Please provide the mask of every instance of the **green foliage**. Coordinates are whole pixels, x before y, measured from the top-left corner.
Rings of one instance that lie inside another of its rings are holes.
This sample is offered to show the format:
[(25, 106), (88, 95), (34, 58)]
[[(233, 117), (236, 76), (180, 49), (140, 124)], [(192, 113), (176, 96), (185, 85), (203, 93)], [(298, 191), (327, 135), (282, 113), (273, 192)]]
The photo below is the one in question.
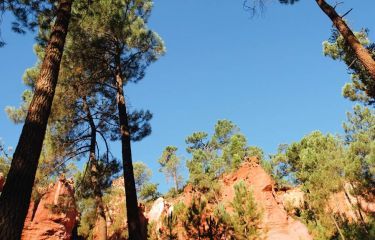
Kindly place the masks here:
[(230, 214), (226, 211), (225, 206), (221, 203), (219, 203), (215, 208), (214, 212), (214, 216), (221, 222), (227, 227), (225, 228), (231, 228), (232, 223), (232, 219)]
[[(367, 222), (349, 223), (349, 220), (337, 215), (333, 213), (329, 206), (329, 200), (334, 193), (348, 191), (343, 186), (351, 186), (353, 190), (349, 193), (354, 197), (359, 196), (366, 198), (373, 187), (373, 173), (372, 171), (374, 163), (373, 159), (374, 129), (374, 116), (372, 111), (366, 108), (356, 106), (353, 113), (348, 113), (348, 121), (344, 125), (344, 129), (346, 134), (344, 143), (340, 138), (330, 135), (324, 135), (319, 132), (314, 132), (304, 137), (301, 141), (293, 143), (289, 146), (285, 145), (281, 146), (277, 154), (272, 157), (271, 163), (273, 166), (273, 171), (279, 180), (288, 181), (301, 186), (304, 192), (305, 206), (297, 211), (299, 216), (305, 223), (316, 239), (334, 239), (344, 237), (350, 239), (362, 239), (363, 231), (371, 228), (371, 222)], [(361, 209), (356, 206), (352, 206), (352, 211), (359, 215), (364, 214)]]
[(188, 237), (191, 239), (199, 239), (203, 236), (204, 228), (202, 225), (202, 220), (206, 205), (207, 204), (205, 200), (200, 198), (195, 200), (195, 197), (192, 201), (191, 205), (188, 207), (187, 212), (186, 219), (183, 224)]
[(11, 149), (5, 149), (4, 143), (3, 143), (1, 139), (0, 140), (0, 173), (6, 178), (7, 175), (10, 168), (11, 160), (11, 158), (9, 154), (10, 150)]
[(219, 120), (216, 124), (214, 130), (214, 134), (212, 138), (212, 144), (222, 148), (228, 145), (230, 141), (231, 137), (239, 131), (238, 127), (232, 122), (227, 120)]
[(157, 199), (160, 195), (160, 194), (157, 190), (158, 184), (151, 183), (148, 183), (144, 184), (140, 191), (139, 195), (140, 199), (145, 200), (143, 201), (148, 201)]
[(149, 169), (145, 163), (141, 162), (136, 162), (133, 164), (135, 183), (137, 194), (141, 200), (146, 201), (155, 199), (160, 195), (157, 191), (157, 184), (150, 183), (150, 178), (151, 180), (152, 173), (151, 169)]
[(248, 189), (245, 183), (241, 181), (234, 186), (235, 195), (232, 204), (233, 209), (232, 222), (236, 239), (256, 239), (259, 235), (259, 226), (261, 217), (261, 213), (256, 204), (252, 191)]
[(242, 239), (256, 239), (259, 235), (259, 225), (261, 217), (261, 213), (256, 204), (252, 193), (242, 181), (235, 186), (235, 196), (232, 203), (233, 213), (229, 214), (225, 209), (226, 208), (220, 202), (212, 211), (211, 207), (207, 207), (207, 200), (203, 196), (199, 198), (193, 198), (191, 205), (187, 207), (182, 203), (176, 204), (174, 208), (174, 213), (179, 216), (183, 224), (186, 234), (189, 239)]
[(163, 218), (163, 225), (164, 225), (166, 229), (162, 232), (161, 237), (163, 239), (169, 240), (173, 240), (178, 239), (177, 236), (178, 236), (176, 226), (177, 228), (178, 218), (179, 214), (178, 216), (174, 211), (169, 214), (166, 214)]
[(248, 156), (252, 156), (257, 157), (260, 161), (264, 160), (264, 153), (262, 149), (258, 147), (254, 146), (249, 146), (246, 151), (247, 152), (246, 155)]
[[(56, 11), (56, 1), (35, 0), (31, 1), (15, 0), (2, 0), (0, 6), (0, 12), (2, 15), (6, 12), (10, 12), (14, 16), (11, 25), (11, 30), (16, 33), (21, 34), (25, 34), (27, 30), (35, 30), (35, 28), (44, 29), (52, 22), (55, 17)], [(0, 38), (0, 48), (4, 46), (5, 42)]]
[(330, 177), (330, 182), (332, 182), (332, 189), (337, 183), (332, 181), (340, 178), (344, 172), (341, 167), (343, 164), (343, 147), (341, 141), (332, 135), (324, 135), (320, 132), (316, 131), (303, 138), (300, 142), (293, 143), (289, 146), (284, 154), (280, 153), (277, 157), (277, 161), (282, 164), (282, 174), (298, 184), (302, 183), (311, 191), (313, 187), (319, 190), (321, 184), (325, 184), (325, 180), (319, 175)]
[(224, 161), (228, 164), (228, 168), (232, 170), (237, 169), (243, 161), (245, 157), (247, 154), (247, 142), (245, 136), (241, 134), (234, 134), (230, 139), (223, 151), (223, 157)]
[(185, 221), (183, 223), (188, 239), (202, 239), (218, 240), (223, 238), (227, 233), (227, 226), (223, 219), (219, 216), (215, 217), (211, 214), (207, 208), (207, 202), (202, 198), (197, 199), (193, 198), (191, 205), (187, 208)]
[(23, 122), (26, 117), (27, 112), (29, 107), (29, 105), (33, 96), (33, 93), (29, 90), (25, 90), (22, 95), (22, 102), (20, 107), (18, 108), (7, 106), (5, 110), (8, 116), (14, 123), (18, 124), (23, 123)]
[(159, 240), (159, 237), (157, 233), (156, 224), (153, 220), (152, 222), (149, 222), (147, 226), (147, 236), (149, 240)]
[(348, 121), (343, 125), (345, 132), (345, 139), (348, 146), (346, 156), (345, 171), (346, 179), (357, 187), (354, 188), (355, 195), (361, 195), (365, 198), (369, 193), (370, 189), (374, 189), (375, 183), (375, 114), (373, 110), (356, 105), (352, 113), (347, 113)]
[(92, 198), (86, 198), (78, 202), (78, 212), (80, 212), (80, 220), (78, 229), (78, 233), (79, 235), (84, 237), (87, 239), (91, 239), (92, 237), (92, 231), (95, 225), (96, 217), (96, 209), (95, 200)]
[(167, 146), (163, 152), (161, 157), (160, 157), (158, 161), (160, 165), (161, 166), (160, 171), (164, 173), (166, 177), (168, 182), (170, 178), (172, 178), (174, 182), (175, 186), (175, 190), (178, 191), (180, 186), (182, 182), (182, 177), (179, 173), (179, 169), (181, 164), (181, 160), (180, 159), (176, 154), (177, 148), (173, 146)]
[(112, 224), (108, 227), (108, 232), (114, 232), (116, 236), (120, 237), (117, 239), (127, 239), (127, 233), (126, 229), (127, 213), (125, 205), (123, 202), (115, 202), (117, 198), (118, 199), (123, 199), (123, 198), (125, 194), (124, 190), (121, 186), (121, 188), (111, 188), (104, 194), (103, 199), (105, 205), (109, 207), (111, 207), (110, 203), (111, 204), (115, 204), (117, 205), (113, 208), (118, 212), (112, 216)]
[(187, 207), (184, 203), (184, 202), (181, 201), (173, 205), (173, 211), (176, 216), (179, 216), (179, 219), (182, 221), (184, 221), (183, 217), (186, 216)]
[(215, 179), (223, 173), (237, 169), (243, 161), (246, 155), (253, 153), (257, 155), (262, 155), (260, 149), (253, 147), (248, 147), (246, 137), (239, 132), (238, 127), (230, 121), (226, 120), (219, 120), (215, 126), (214, 133), (210, 140), (208, 134), (203, 132), (196, 132), (186, 138), (186, 143), (188, 144), (187, 151), (192, 157), (186, 164), (189, 170), (189, 182), (191, 183), (201, 191), (206, 192), (213, 191), (213, 193), (219, 189), (218, 185), (215, 186)]
[[(343, 93), (344, 97), (349, 99), (352, 101), (357, 101), (361, 102), (365, 104), (374, 104), (375, 98), (375, 84), (362, 64), (357, 58), (355, 53), (345, 41), (343, 37), (339, 33), (337, 30), (333, 30), (332, 35), (328, 41), (323, 42), (323, 49), (324, 55), (331, 57), (334, 60), (341, 60), (347, 65), (350, 70), (352, 83), (346, 83), (343, 89)], [(375, 54), (375, 45), (370, 43), (368, 36), (368, 32), (366, 30), (359, 32), (355, 33), (355, 35), (362, 45), (367, 48), (370, 53), (374, 58)]]
[(374, 217), (372, 216), (371, 215), (367, 221), (366, 228), (361, 224), (356, 222), (349, 222), (347, 219), (346, 221), (342, 223), (343, 227), (343, 234), (345, 235), (346, 239), (355, 239), (368, 240), (375, 239), (375, 224)]
[(170, 188), (168, 192), (164, 194), (164, 198), (168, 199), (172, 199), (178, 196), (179, 192), (174, 189), (176, 188)]
[(76, 189), (76, 194), (78, 199), (85, 198), (94, 198), (98, 193), (95, 192), (97, 188), (102, 192), (109, 188), (111, 186), (113, 178), (116, 177), (120, 170), (120, 166), (116, 158), (111, 161), (107, 162), (105, 155), (103, 157), (97, 160), (95, 166), (95, 171), (91, 171), (92, 163), (90, 163), (86, 166), (85, 166), (83, 171), (76, 174), (76, 179), (75, 181), (77, 186)]

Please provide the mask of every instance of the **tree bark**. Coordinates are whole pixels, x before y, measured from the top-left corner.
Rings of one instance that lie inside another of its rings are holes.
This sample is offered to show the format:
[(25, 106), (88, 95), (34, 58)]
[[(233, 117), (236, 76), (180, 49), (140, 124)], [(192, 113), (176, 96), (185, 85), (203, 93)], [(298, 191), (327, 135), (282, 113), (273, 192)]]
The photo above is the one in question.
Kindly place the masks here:
[(340, 15), (338, 15), (334, 8), (330, 5), (324, 0), (316, 0), (317, 3), (322, 10), (331, 20), (352, 50), (355, 52), (357, 58), (363, 65), (371, 77), (374, 82), (375, 80), (375, 61), (371, 55), (368, 51), (359, 41), (343, 19)]
[(15, 151), (11, 165), (3, 191), (0, 197), (0, 239), (12, 240), (20, 239), (30, 200), (36, 172), (50, 113), (56, 86), (66, 37), (71, 14), (71, 8), (73, 0), (60, 0), (58, 5), (56, 18), (45, 53), (45, 57), (42, 64), (39, 76), (36, 82), (35, 90), (21, 134), (20, 138)]
[(106, 219), (103, 201), (102, 196), (101, 188), (99, 180), (100, 180), (98, 169), (98, 163), (96, 155), (96, 137), (97, 133), (96, 126), (88, 105), (86, 97), (84, 95), (83, 100), (84, 110), (85, 110), (90, 127), (91, 131), (90, 142), (90, 149), (89, 164), (91, 173), (90, 174), (91, 178), (91, 182), (93, 189), (95, 201), (96, 209), (96, 219), (93, 236), (94, 240), (107, 240), (107, 232)]
[(117, 63), (118, 67), (115, 78), (116, 82), (118, 111), (120, 124), (120, 129), (122, 149), (123, 168), (124, 176), (125, 193), (126, 197), (127, 220), (128, 224), (129, 240), (140, 240), (144, 239), (142, 234), (139, 216), (139, 212), (137, 198), (134, 175), (132, 159), (131, 148), (131, 139), (129, 127), (125, 98), (123, 88), (124, 80), (121, 71), (119, 62)]

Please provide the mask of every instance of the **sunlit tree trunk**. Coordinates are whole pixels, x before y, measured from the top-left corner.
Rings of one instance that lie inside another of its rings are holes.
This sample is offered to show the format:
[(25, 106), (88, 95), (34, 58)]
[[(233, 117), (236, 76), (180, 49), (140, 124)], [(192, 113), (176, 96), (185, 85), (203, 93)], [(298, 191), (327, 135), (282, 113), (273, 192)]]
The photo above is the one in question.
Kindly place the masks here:
[(0, 239), (12, 240), (16, 240), (20, 239), (23, 226), (30, 200), (36, 172), (48, 121), (54, 96), (66, 37), (71, 14), (71, 8), (73, 0), (60, 0), (58, 5), (56, 18), (45, 53), (45, 57), (42, 64), (39, 77), (36, 82), (35, 92), (29, 108), (28, 112), (13, 158), (11, 165), (3, 191), (0, 197)]
[(127, 217), (129, 236), (129, 240), (142, 240), (141, 227), (140, 223), (138, 206), (136, 190), (135, 183), (133, 167), (131, 149), (131, 139), (129, 127), (128, 120), (125, 97), (123, 89), (124, 81), (120, 68), (120, 64), (118, 59), (116, 75), (117, 100), (120, 125), (120, 129), (122, 149), (122, 154), (123, 166), (125, 189), (126, 201)]
[(333, 221), (335, 226), (339, 233), (342, 240), (345, 240), (345, 236), (344, 236), (340, 227), (339, 226), (339, 225), (336, 220), (333, 214), (330, 214), (330, 216), (332, 220)]
[(176, 169), (173, 173), (173, 176), (175, 187), (176, 192), (178, 192), (178, 180), (177, 171)]
[(352, 50), (355, 52), (357, 58), (363, 65), (371, 77), (374, 82), (375, 80), (375, 61), (371, 55), (365, 47), (361, 44), (352, 31), (340, 15), (338, 15), (334, 8), (330, 5), (324, 0), (315, 0), (324, 13), (330, 18), (334, 25), (338, 30)]

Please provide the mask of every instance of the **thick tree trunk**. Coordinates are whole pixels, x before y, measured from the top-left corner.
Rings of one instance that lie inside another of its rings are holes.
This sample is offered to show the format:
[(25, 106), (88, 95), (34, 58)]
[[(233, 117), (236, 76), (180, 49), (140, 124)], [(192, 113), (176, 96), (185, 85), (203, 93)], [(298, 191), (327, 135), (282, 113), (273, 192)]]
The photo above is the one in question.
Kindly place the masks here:
[(96, 218), (93, 236), (93, 240), (107, 240), (107, 230), (106, 219), (101, 189), (99, 178), (100, 173), (98, 171), (98, 163), (96, 155), (96, 138), (97, 132), (95, 123), (90, 111), (87, 101), (86, 97), (83, 97), (83, 101), (84, 107), (91, 130), (90, 143), (90, 151), (89, 162), (90, 170), (91, 182), (93, 189), (95, 201), (96, 209)]
[(126, 198), (127, 220), (128, 224), (129, 240), (140, 240), (144, 239), (142, 234), (139, 216), (139, 212), (137, 198), (134, 175), (132, 160), (131, 147), (131, 139), (128, 121), (125, 99), (123, 89), (123, 78), (119, 69), (118, 68), (116, 75), (117, 100), (119, 117), (122, 148), (123, 169), (124, 173), (125, 192)]
[(73, 0), (60, 0), (57, 12), (57, 16), (45, 53), (45, 57), (42, 64), (39, 76), (36, 83), (34, 96), (31, 102), (18, 144), (16, 148), (4, 188), (0, 198), (0, 238), (5, 240), (20, 239), (23, 226), (30, 200), (33, 185), (48, 121), (58, 78), (59, 70), (69, 23), (71, 12), (71, 8)]
[(322, 10), (331, 20), (340, 33), (343, 37), (347, 43), (355, 53), (358, 59), (363, 65), (368, 72), (371, 77), (374, 82), (375, 80), (375, 61), (370, 54), (367, 49), (363, 47), (352, 31), (345, 22), (340, 15), (338, 15), (334, 8), (328, 4), (325, 0), (316, 0), (317, 3)]

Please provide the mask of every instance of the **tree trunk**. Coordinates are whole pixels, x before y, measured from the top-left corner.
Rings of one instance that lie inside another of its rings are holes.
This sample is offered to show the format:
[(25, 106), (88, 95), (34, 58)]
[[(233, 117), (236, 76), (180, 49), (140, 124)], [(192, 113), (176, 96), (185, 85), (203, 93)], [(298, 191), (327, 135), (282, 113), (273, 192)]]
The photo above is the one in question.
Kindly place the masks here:
[(97, 218), (95, 224), (95, 230), (93, 239), (96, 240), (106, 240), (107, 238), (107, 227), (106, 218), (105, 214), (103, 201), (101, 196), (97, 196), (96, 195), (95, 200), (97, 207)]
[(325, 0), (316, 0), (317, 3), (322, 10), (331, 20), (352, 50), (355, 52), (357, 58), (363, 65), (371, 77), (374, 82), (375, 80), (375, 61), (370, 54), (367, 49), (363, 47), (352, 31), (348, 26), (341, 16), (339, 16), (333, 7), (328, 4)]
[(338, 231), (342, 239), (343, 240), (345, 240), (345, 236), (343, 235), (342, 231), (337, 222), (335, 218), (331, 213), (330, 215), (331, 219), (333, 220), (334, 224), (336, 227), (336, 228)]
[(177, 171), (174, 171), (173, 176), (174, 181), (175, 185), (176, 192), (178, 192), (178, 182), (177, 175)]
[[(362, 226), (366, 232), (367, 234), (368, 232), (367, 225), (366, 223), (361, 209), (362, 209), (358, 196), (354, 191), (355, 199), (356, 197), (357, 206), (355, 207), (351, 201), (349, 196), (344, 187), (344, 192), (349, 202), (353, 208), (353, 209), (357, 208), (359, 216), (360, 221), (361, 219)], [(354, 186), (350, 181), (350, 184), (353, 190), (354, 190)]]
[(52, 104), (58, 78), (59, 70), (69, 23), (71, 12), (71, 8), (73, 0), (60, 0), (57, 10), (57, 16), (45, 53), (45, 57), (42, 64), (39, 76), (36, 82), (35, 90), (22, 131), (19, 141), (16, 148), (7, 178), (0, 200), (0, 239), (15, 240), (20, 238), (28, 208), (37, 168)]
[(125, 99), (123, 89), (123, 77), (119, 68), (116, 73), (116, 77), (117, 99), (120, 127), (122, 150), (123, 167), (126, 199), (127, 219), (128, 224), (129, 240), (140, 240), (144, 239), (141, 233), (141, 229), (136, 191), (134, 175), (132, 160), (131, 147), (131, 138), (129, 129), (127, 112)]
[(107, 240), (107, 232), (106, 219), (101, 189), (100, 182), (100, 174), (98, 171), (98, 162), (96, 156), (96, 136), (97, 132), (95, 123), (90, 111), (87, 101), (86, 97), (84, 95), (83, 100), (84, 109), (87, 115), (87, 118), (91, 129), (90, 144), (90, 152), (89, 161), (91, 182), (93, 189), (95, 201), (96, 209), (96, 218), (93, 236), (93, 240)]

